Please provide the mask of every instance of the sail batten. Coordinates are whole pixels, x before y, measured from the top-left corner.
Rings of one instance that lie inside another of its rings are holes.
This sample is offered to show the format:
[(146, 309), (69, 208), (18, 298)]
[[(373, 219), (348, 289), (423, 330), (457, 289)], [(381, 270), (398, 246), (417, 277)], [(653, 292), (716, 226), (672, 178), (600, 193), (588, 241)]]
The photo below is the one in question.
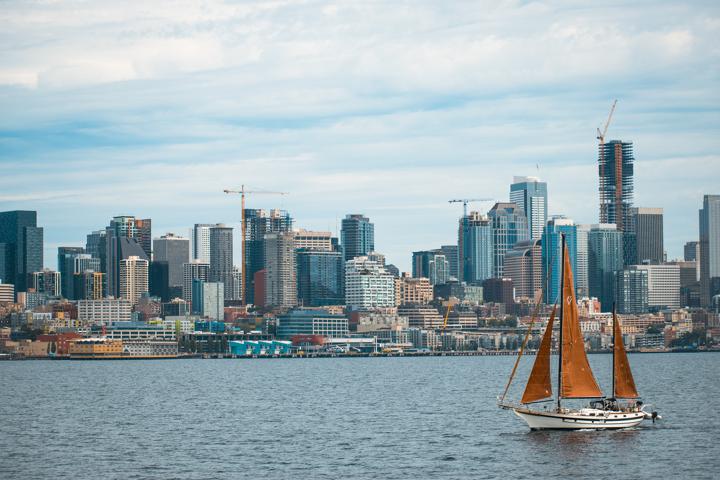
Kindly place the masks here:
[(546, 329), (542, 338), (540, 347), (537, 353), (530, 376), (521, 400), (523, 404), (531, 403), (544, 400), (552, 396), (551, 375), (550, 364), (552, 332), (556, 311), (556, 307), (554, 307), (547, 324)]
[(561, 398), (595, 398), (603, 396), (591, 370), (585, 350), (584, 339), (580, 327), (578, 310), (575, 297), (573, 276), (568, 251), (564, 248), (563, 269), (563, 290), (562, 301), (564, 302), (561, 323), (562, 334), (561, 367), (561, 386), (559, 394)]
[(613, 380), (615, 398), (637, 398), (639, 397), (624, 346), (622, 338), (621, 324), (613, 311), (613, 326), (614, 336), (613, 354), (614, 356), (613, 367), (614, 382)]

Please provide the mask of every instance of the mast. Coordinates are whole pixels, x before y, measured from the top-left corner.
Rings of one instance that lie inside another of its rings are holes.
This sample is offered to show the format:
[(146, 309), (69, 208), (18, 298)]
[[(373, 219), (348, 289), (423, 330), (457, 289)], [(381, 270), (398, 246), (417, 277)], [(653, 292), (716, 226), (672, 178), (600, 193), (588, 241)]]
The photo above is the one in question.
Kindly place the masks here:
[(615, 363), (616, 351), (615, 343), (616, 345), (616, 331), (617, 331), (615, 323), (617, 322), (616, 311), (616, 305), (613, 301), (613, 309), (612, 313), (613, 323), (613, 343), (612, 366), (612, 384), (611, 395), (614, 399), (615, 395), (615, 383), (616, 379), (615, 377), (616, 367)]
[(565, 266), (564, 258), (565, 254), (566, 242), (565, 234), (561, 232), (562, 248), (562, 260), (560, 290), (560, 306), (559, 329), (558, 358), (558, 368), (557, 407), (559, 412), (561, 406), (562, 380), (562, 356), (563, 334), (564, 305), (565, 301), (564, 296), (564, 288)]

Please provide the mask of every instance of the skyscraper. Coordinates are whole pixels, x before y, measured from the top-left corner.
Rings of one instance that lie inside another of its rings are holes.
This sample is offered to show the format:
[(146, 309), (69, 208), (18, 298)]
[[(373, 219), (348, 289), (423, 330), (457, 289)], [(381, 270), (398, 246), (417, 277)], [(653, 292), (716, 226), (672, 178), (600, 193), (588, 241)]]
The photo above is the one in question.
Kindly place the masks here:
[(182, 295), (184, 300), (188, 302), (192, 302), (192, 290), (193, 280), (199, 280), (204, 282), (208, 282), (209, 272), (209, 263), (196, 259), (193, 260), (183, 265), (183, 291)]
[(73, 293), (76, 300), (98, 300), (104, 298), (105, 284), (105, 274), (101, 272), (97, 272), (89, 270), (86, 270), (73, 275), (74, 286), (73, 287)]
[(99, 258), (102, 271), (104, 272), (106, 268), (106, 250), (107, 246), (106, 235), (107, 234), (106, 230), (98, 230), (86, 235), (86, 240), (85, 253), (89, 254), (94, 258)]
[(413, 252), (412, 263), (412, 274), (414, 278), (428, 278), (432, 285), (446, 284), (449, 279), (449, 263), (444, 253), (440, 250), (430, 250), (428, 251), (421, 251)]
[(119, 297), (130, 301), (134, 306), (140, 297), (148, 292), (149, 262), (145, 259), (138, 256), (130, 256), (120, 260), (119, 271)]
[(117, 216), (112, 219), (106, 230), (105, 238), (106, 242), (106, 278), (108, 295), (118, 297), (120, 293), (120, 276), (119, 269), (121, 260), (136, 256), (149, 262), (151, 255), (151, 221), (147, 219), (137, 219), (131, 216)]
[(337, 239), (333, 239), (331, 232), (327, 231), (309, 231), (304, 229), (300, 229), (294, 232), (295, 250), (306, 249), (329, 251), (333, 251), (337, 245), (336, 243)]
[(617, 140), (599, 144), (599, 180), (600, 224), (615, 224), (618, 231), (623, 232), (623, 264), (628, 265), (637, 263), (636, 255), (637, 251), (635, 233), (630, 209), (633, 205), (634, 187), (633, 181), (634, 167), (633, 142), (624, 142)]
[(268, 233), (264, 238), (264, 244), (265, 296), (265, 306), (289, 308), (297, 305), (297, 291), (296, 262), (294, 236), (292, 232)]
[(535, 299), (535, 293), (542, 288), (542, 248), (540, 239), (519, 242), (510, 250), (505, 254), (505, 276), (512, 279), (515, 290), (515, 297), (525, 297), (531, 299)]
[(698, 256), (699, 241), (688, 241), (684, 246), (684, 261), (696, 261)]
[(286, 211), (275, 209), (268, 211), (260, 209), (245, 209), (246, 226), (245, 255), (243, 277), (245, 281), (245, 291), (247, 303), (257, 303), (254, 293), (255, 289), (254, 285), (255, 273), (264, 268), (264, 236), (268, 233), (288, 232), (292, 230), (292, 219)]
[(341, 251), (330, 251), (306, 249), (298, 249), (297, 254), (297, 278), (298, 300), (303, 306), (313, 306), (342, 305), (344, 301), (344, 259)]
[(31, 281), (29, 286), (32, 288), (38, 293), (45, 294), (52, 297), (57, 297), (61, 296), (61, 276), (60, 272), (45, 269), (38, 272), (33, 272), (30, 276)]
[(210, 228), (210, 249), (209, 282), (220, 282), (224, 284), (224, 294), (226, 300), (231, 300), (233, 293), (233, 229), (222, 224), (218, 224)]
[(169, 265), (167, 261), (162, 261), (154, 260), (149, 262), (148, 283), (148, 290), (151, 295), (160, 298), (162, 302), (168, 302), (170, 298), (169, 271)]
[(638, 265), (629, 267), (632, 269), (642, 270), (647, 272), (648, 282), (648, 305), (651, 310), (658, 311), (665, 309), (678, 309), (681, 305), (681, 289), (680, 266), (673, 264)]
[(547, 184), (541, 181), (536, 177), (515, 176), (510, 188), (510, 201), (516, 204), (524, 214), (527, 219), (530, 239), (541, 239), (547, 220)]
[(75, 258), (79, 255), (84, 253), (84, 248), (80, 247), (66, 247), (62, 246), (58, 248), (57, 268), (61, 276), (61, 294), (64, 298), (71, 299), (75, 299), (73, 292), (73, 286), (75, 270)]
[(576, 226), (576, 268), (574, 272), (574, 276), (577, 287), (577, 296), (580, 298), (589, 296), (588, 271), (588, 235), (591, 225), (587, 224), (580, 224)]
[(637, 248), (636, 260), (639, 264), (643, 263), (658, 264), (663, 263), (664, 259), (663, 228), (663, 208), (651, 208), (633, 207), (631, 209), (632, 223), (635, 234), (636, 250)]
[(482, 215), (478, 212), (473, 211), (467, 216), (460, 219), (458, 245), (461, 261), (459, 267), (462, 276), (460, 280), (469, 283), (479, 284), (486, 279), (493, 277), (494, 267), (494, 240), (492, 222), (487, 216)]
[(648, 271), (632, 267), (615, 272), (615, 295), (617, 312), (625, 314), (639, 314), (648, 312)]
[(395, 306), (395, 293), (394, 278), (380, 263), (370, 260), (364, 256), (360, 256), (346, 262), (345, 267), (345, 294), (347, 308), (353, 310), (368, 310), (379, 308)]
[(8, 211), (0, 213), (0, 281), (15, 285), (15, 293), (26, 291), (30, 279), (29, 275), (34, 272), (43, 270), (43, 227), (37, 227), (37, 211)]
[(714, 295), (720, 294), (720, 195), (705, 195), (703, 199), (703, 207), (699, 212), (699, 248), (701, 303), (702, 307), (710, 307)]
[(168, 278), (170, 287), (177, 287), (181, 288), (183, 284), (183, 265), (189, 261), (189, 253), (190, 247), (188, 239), (169, 233), (153, 240), (153, 261), (164, 261), (168, 263)]
[(588, 233), (588, 269), (589, 291), (590, 296), (597, 297), (601, 303), (602, 311), (608, 312), (612, 310), (614, 300), (615, 272), (623, 270), (623, 232), (619, 231), (615, 224), (594, 224)]
[(518, 241), (525, 241), (529, 239), (529, 235), (528, 222), (523, 211), (514, 203), (506, 202), (497, 202), (488, 213), (488, 217), (492, 220), (493, 234), (493, 253), (494, 257), (493, 264), (493, 277), (500, 278), (504, 276), (504, 261), (505, 253), (512, 248)]
[(375, 250), (374, 235), (374, 224), (370, 222), (368, 218), (360, 214), (349, 214), (342, 220), (341, 229), (341, 241), (344, 252), (345, 260), (350, 260), (356, 257), (366, 255), (370, 252)]
[(459, 264), (458, 245), (443, 245), (440, 249), (445, 256), (449, 264), (449, 276), (453, 278), (458, 279), (460, 275), (459, 270)]
[(213, 224), (195, 224), (193, 230), (192, 249), (193, 247), (192, 257), (193, 259), (202, 261), (208, 263), (210, 262), (210, 228), (214, 226)]
[[(573, 220), (562, 216), (555, 216), (548, 221), (542, 238), (543, 285), (545, 289), (545, 303), (552, 304), (556, 302), (559, 296), (560, 288), (560, 281), (562, 274), (562, 235), (565, 235), (568, 252), (573, 273), (577, 271), (577, 228)], [(577, 293), (577, 277), (573, 275), (575, 285)]]

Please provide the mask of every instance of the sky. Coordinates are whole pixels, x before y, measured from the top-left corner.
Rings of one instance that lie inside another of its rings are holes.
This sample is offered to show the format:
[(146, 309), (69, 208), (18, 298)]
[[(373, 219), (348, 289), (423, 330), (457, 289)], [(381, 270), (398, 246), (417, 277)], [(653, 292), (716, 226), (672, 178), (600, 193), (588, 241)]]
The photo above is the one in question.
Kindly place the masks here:
[[(565, 214), (580, 223), (598, 223), (597, 128), (604, 125), (614, 98), (619, 101), (606, 137), (635, 142), (635, 205), (665, 208), (665, 246), (669, 258), (681, 257), (684, 243), (697, 238), (702, 195), (720, 193), (720, 8), (718, 1), (550, 2), (498, 1), (287, 1), (203, 2), (0, 1), (0, 210), (37, 210), (39, 225), (45, 228), (45, 266), (55, 268), (58, 245), (84, 245), (86, 233), (105, 227), (114, 215), (152, 218), (154, 237), (171, 231), (186, 236), (194, 223), (240, 224), (239, 198), (223, 194), (225, 188), (286, 191), (288, 196), (250, 195), (247, 207), (288, 209), (298, 228), (336, 231), (346, 213), (364, 213), (375, 223), (375, 248), (403, 270), (410, 270), (411, 252), (455, 243), (462, 206), (447, 201), (456, 198), (491, 198), (506, 202), (513, 175), (535, 175), (548, 182), (549, 214)], [(479, 202), (470, 207), (487, 212), (493, 202)]]

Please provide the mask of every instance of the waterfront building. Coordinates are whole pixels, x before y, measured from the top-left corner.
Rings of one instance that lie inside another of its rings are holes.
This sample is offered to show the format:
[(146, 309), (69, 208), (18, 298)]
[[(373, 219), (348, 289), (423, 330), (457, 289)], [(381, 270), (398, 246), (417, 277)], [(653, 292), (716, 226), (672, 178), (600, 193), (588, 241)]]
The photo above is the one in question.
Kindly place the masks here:
[(599, 154), (598, 159), (600, 211), (600, 224), (615, 224), (619, 232), (623, 233), (623, 262), (625, 266), (637, 263), (635, 241), (635, 234), (632, 223), (631, 208), (633, 204), (634, 187), (633, 183), (634, 167), (633, 142), (624, 142), (617, 140), (599, 144)]
[(75, 299), (73, 292), (73, 275), (78, 272), (75, 269), (75, 260), (78, 255), (84, 254), (84, 247), (74, 247), (62, 246), (58, 248), (57, 266), (61, 279), (61, 287), (60, 289), (62, 297), (69, 299)]
[(455, 280), (459, 279), (459, 254), (457, 245), (444, 245), (439, 249), (445, 256), (445, 257), (448, 262), (449, 270), (448, 268), (449, 278), (455, 279)]
[[(559, 297), (560, 283), (562, 272), (562, 235), (566, 237), (566, 243), (573, 272), (577, 272), (577, 227), (572, 219), (562, 216), (555, 216), (548, 221), (541, 241), (543, 269), (543, 282), (545, 286), (545, 295), (544, 302), (548, 304), (554, 304)], [(573, 275), (574, 281), (577, 287), (577, 277)]]
[(297, 266), (297, 283), (298, 301), (301, 305), (315, 307), (320, 306), (344, 304), (344, 259), (341, 251), (312, 250), (312, 249), (298, 249), (296, 258)]
[(657, 311), (667, 309), (676, 309), (681, 307), (680, 288), (681, 290), (680, 273), (680, 266), (672, 264), (662, 264), (658, 265), (640, 265), (628, 267), (632, 269), (643, 270), (647, 272), (648, 280), (648, 305), (651, 311)]
[(341, 221), (341, 241), (346, 261), (361, 256), (365, 256), (370, 252), (375, 251), (374, 234), (374, 224), (366, 217), (360, 214), (349, 214)]
[(515, 290), (515, 297), (534, 299), (536, 292), (542, 289), (542, 281), (543, 277), (542, 270), (542, 248), (540, 239), (519, 242), (510, 250), (505, 254), (505, 276), (512, 279)]
[(84, 300), (78, 300), (78, 320), (85, 323), (100, 325), (109, 325), (118, 322), (131, 321), (132, 303), (126, 299), (106, 298), (102, 299)]
[(233, 291), (233, 229), (222, 224), (218, 224), (210, 228), (210, 261), (208, 278), (210, 282), (220, 282), (224, 284), (224, 292), (226, 300), (232, 300)]
[(428, 278), (416, 278), (405, 274), (399, 278), (395, 278), (395, 291), (396, 305), (411, 304), (417, 304), (421, 305), (428, 304), (433, 300), (433, 286)]
[(189, 262), (190, 254), (190, 243), (188, 239), (174, 235), (172, 232), (153, 240), (153, 261), (165, 261), (168, 265), (168, 283), (169, 287), (182, 287), (183, 283), (183, 264)]
[(444, 319), (443, 317), (436, 308), (428, 305), (409, 304), (399, 306), (398, 309), (397, 316), (406, 317), (410, 328), (433, 329), (442, 328)]
[(265, 258), (264, 262), (265, 278), (265, 306), (282, 307), (292, 307), (297, 305), (297, 292), (296, 261), (294, 237), (293, 232), (281, 232), (265, 234), (263, 247)]
[(525, 241), (529, 239), (528, 221), (524, 213), (515, 203), (503, 202), (497, 202), (488, 213), (488, 217), (492, 220), (493, 234), (493, 277), (502, 277), (504, 274), (504, 259), (506, 252), (512, 248), (518, 241)]
[(450, 264), (442, 250), (431, 250), (429, 251), (421, 251), (413, 252), (412, 267), (412, 276), (417, 278), (422, 277), (428, 278), (432, 285), (444, 284), (450, 279)]
[(720, 293), (720, 195), (705, 195), (703, 199), (703, 207), (699, 212), (699, 250), (701, 307), (712, 307), (712, 297)]
[(485, 302), (491, 302), (504, 305), (506, 314), (514, 314), (514, 287), (512, 278), (502, 277), (504, 278), (494, 278), (486, 279), (483, 283), (483, 294)]
[(135, 256), (149, 262), (151, 255), (151, 219), (137, 219), (131, 216), (117, 216), (112, 218), (110, 224), (106, 229), (105, 239), (106, 243), (106, 265), (105, 269), (108, 295), (115, 296), (120, 296), (120, 264), (122, 260)]
[(246, 228), (245, 253), (243, 278), (245, 282), (245, 291), (247, 303), (258, 304), (263, 303), (265, 299), (264, 295), (256, 298), (255, 291), (255, 279), (256, 273), (264, 269), (265, 256), (264, 251), (264, 235), (271, 233), (291, 232), (292, 228), (292, 219), (286, 211), (275, 209), (268, 211), (260, 209), (245, 209)]
[(43, 227), (37, 227), (37, 211), (7, 211), (0, 213), (0, 281), (15, 285), (16, 292), (26, 291), (28, 287), (31, 273), (42, 270), (43, 266)]
[(32, 288), (37, 292), (52, 297), (61, 297), (61, 276), (60, 272), (54, 271), (48, 269), (44, 269), (41, 271), (32, 273), (31, 276), (30, 288)]
[(295, 308), (277, 317), (277, 338), (290, 340), (295, 336), (302, 335), (306, 336), (317, 335), (329, 338), (345, 338), (349, 336), (349, 329), (348, 320), (346, 316), (339, 314), (334, 314), (322, 309)]
[[(94, 300), (103, 298), (106, 286), (105, 283), (105, 274), (99, 271), (87, 270), (73, 274), (73, 290), (74, 300)], [(95, 260), (99, 263), (99, 259), (93, 258)]]
[(345, 269), (345, 298), (348, 309), (362, 310), (383, 307), (391, 307), (395, 305), (394, 277), (380, 264), (362, 255), (346, 262)]
[(663, 223), (663, 208), (650, 208), (634, 207), (630, 209), (631, 214), (637, 252), (636, 257), (637, 264), (659, 264), (664, 262)]
[(480, 283), (484, 280), (493, 276), (494, 268), (494, 240), (492, 222), (488, 217), (474, 211), (461, 218), (459, 225), (458, 247), (460, 254), (459, 272), (461, 276), (460, 280), (469, 283)]
[(120, 297), (129, 300), (134, 306), (142, 295), (148, 293), (149, 289), (148, 279), (149, 275), (149, 261), (134, 255), (120, 261), (119, 276), (119, 289)]
[(648, 312), (648, 271), (631, 267), (615, 272), (615, 299), (617, 312), (623, 314), (639, 314)]
[(192, 239), (192, 259), (210, 264), (210, 228), (214, 227), (214, 224), (195, 224), (193, 228)]
[(614, 299), (615, 272), (623, 269), (623, 232), (619, 231), (615, 224), (593, 224), (588, 233), (588, 269), (589, 295), (600, 299), (602, 311), (611, 312)]
[(304, 229), (300, 229), (293, 232), (294, 236), (294, 245), (296, 250), (303, 249), (321, 251), (332, 251), (338, 249), (337, 240), (333, 238), (331, 232), (325, 231), (309, 231)]
[(515, 176), (513, 182), (510, 187), (510, 202), (515, 203), (524, 214), (527, 220), (529, 239), (537, 240), (541, 239), (548, 218), (547, 184), (540, 181), (538, 177), (524, 176)]
[(193, 260), (183, 265), (183, 282), (182, 297), (185, 301), (190, 302), (192, 301), (192, 290), (193, 280), (209, 281), (209, 263), (198, 259), (193, 259)]

